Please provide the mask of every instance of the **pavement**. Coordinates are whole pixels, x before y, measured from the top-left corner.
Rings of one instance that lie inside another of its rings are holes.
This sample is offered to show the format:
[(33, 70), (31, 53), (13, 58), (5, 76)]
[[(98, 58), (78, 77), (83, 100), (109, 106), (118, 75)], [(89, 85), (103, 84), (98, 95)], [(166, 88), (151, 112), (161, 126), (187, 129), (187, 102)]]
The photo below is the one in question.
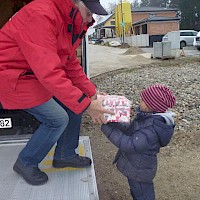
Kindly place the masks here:
[(97, 45), (89, 44), (88, 52), (89, 58), (89, 71), (90, 77), (93, 77), (98, 75), (104, 73), (114, 70), (124, 68), (130, 68), (136, 67), (142, 64), (146, 64), (154, 62), (151, 58), (151, 53), (146, 52), (141, 54), (133, 55), (124, 55), (124, 53), (129, 49), (127, 48), (123, 49), (116, 47), (112, 47)]
[[(131, 68), (138, 67), (144, 64), (150, 64), (156, 62), (160, 62), (160, 60), (151, 59), (151, 55), (153, 54), (153, 48), (148, 47), (146, 48), (140, 48), (142, 49), (144, 53), (139, 53), (128, 55), (123, 54), (128, 50), (128, 48), (110, 47), (106, 46), (89, 44), (88, 46), (89, 66), (89, 76), (92, 77), (96, 76), (100, 74), (119, 69), (124, 68)], [(200, 56), (200, 51), (197, 50), (193, 47), (184, 47), (184, 52), (185, 56)]]
[[(199, 51), (193, 46), (187, 46), (183, 48), (183, 50), (185, 54), (185, 56), (200, 56), (200, 51)], [(147, 48), (140, 48), (145, 52), (154, 54), (153, 53), (153, 48), (149, 47), (145, 47)], [(180, 51), (181, 53), (181, 50)]]

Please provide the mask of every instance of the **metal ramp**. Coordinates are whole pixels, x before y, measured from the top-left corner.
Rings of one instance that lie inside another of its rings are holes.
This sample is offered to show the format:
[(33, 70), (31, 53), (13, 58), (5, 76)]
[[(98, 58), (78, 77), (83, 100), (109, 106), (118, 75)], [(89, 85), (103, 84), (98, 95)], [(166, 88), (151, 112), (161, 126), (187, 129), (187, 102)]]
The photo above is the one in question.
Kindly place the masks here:
[[(21, 150), (26, 144), (27, 140), (21, 140), (17, 141), (0, 142), (0, 200), (99, 200), (96, 181), (95, 173), (93, 163), (91, 167), (82, 169), (69, 168), (59, 169), (52, 168), (52, 160), (54, 149), (54, 147), (45, 158), (40, 165), (40, 168), (48, 174), (49, 180), (45, 185), (39, 186), (32, 186), (26, 183), (19, 175), (14, 172), (12, 168), (15, 161), (18, 155)], [(77, 151), (80, 155), (84, 155), (90, 157), (93, 162), (89, 137), (85, 136), (81, 136), (79, 142), (79, 146)]]

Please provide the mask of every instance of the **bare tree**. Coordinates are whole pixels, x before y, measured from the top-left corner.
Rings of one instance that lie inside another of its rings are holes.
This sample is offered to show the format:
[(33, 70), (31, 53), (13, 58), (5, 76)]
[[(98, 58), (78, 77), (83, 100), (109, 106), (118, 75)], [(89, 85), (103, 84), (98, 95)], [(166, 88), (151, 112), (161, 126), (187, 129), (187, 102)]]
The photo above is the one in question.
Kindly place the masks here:
[(131, 9), (140, 7), (140, 3), (139, 0), (133, 0), (131, 3)]
[(109, 14), (111, 14), (115, 12), (115, 8), (117, 5), (118, 4), (114, 3), (109, 2), (108, 4), (108, 8), (106, 9)]

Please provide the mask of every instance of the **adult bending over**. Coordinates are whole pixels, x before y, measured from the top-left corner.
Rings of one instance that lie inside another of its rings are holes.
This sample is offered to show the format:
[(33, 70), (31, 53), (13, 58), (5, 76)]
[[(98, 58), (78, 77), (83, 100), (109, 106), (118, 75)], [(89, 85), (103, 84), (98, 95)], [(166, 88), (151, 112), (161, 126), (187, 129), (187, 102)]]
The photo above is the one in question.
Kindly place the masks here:
[(20, 174), (29, 184), (36, 185), (40, 185), (48, 182), (48, 176), (38, 168), (38, 164), (42, 161), (54, 144), (57, 142), (53, 162), (53, 166), (57, 168), (72, 167), (86, 167), (91, 165), (90, 158), (80, 156), (75, 153), (78, 143), (79, 138), (82, 113), (86, 110), (94, 122), (102, 123), (106, 123), (103, 118), (103, 112), (111, 113), (103, 109), (101, 100), (96, 100), (96, 87), (87, 77), (83, 71), (76, 56), (76, 51), (87, 30), (93, 23), (92, 13), (105, 15), (107, 13), (100, 4), (98, 0), (34, 0), (25, 6), (8, 21), (0, 31), (0, 101), (4, 109), (22, 109), (36, 117), (41, 123), (25, 147), (20, 153), (16, 162), (13, 167), (14, 171)]

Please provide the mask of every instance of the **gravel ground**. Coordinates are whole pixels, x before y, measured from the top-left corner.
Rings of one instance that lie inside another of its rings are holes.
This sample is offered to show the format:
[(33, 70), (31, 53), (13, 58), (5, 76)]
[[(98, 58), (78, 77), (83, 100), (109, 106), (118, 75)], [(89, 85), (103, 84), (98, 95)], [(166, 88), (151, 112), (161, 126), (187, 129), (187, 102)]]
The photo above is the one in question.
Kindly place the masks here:
[[(142, 65), (133, 68), (117, 70), (100, 75), (92, 78), (92, 81), (97, 85), (100, 91), (104, 91), (110, 94), (124, 95), (129, 99), (133, 101), (133, 108), (139, 103), (139, 92), (145, 87), (151, 84), (160, 83), (167, 85), (173, 90), (177, 98), (177, 104), (173, 110), (176, 114), (176, 126), (175, 133), (169, 146), (162, 149), (158, 156), (159, 161), (158, 172), (155, 180), (156, 200), (200, 200), (200, 177), (199, 173), (200, 169), (200, 126), (199, 122), (200, 118), (200, 58), (183, 58), (175, 60), (168, 60), (152, 64)], [(85, 115), (83, 119), (83, 125), (80, 132), (90, 136), (92, 148), (100, 200), (127, 200), (131, 199), (126, 179), (117, 171), (116, 167), (112, 165), (112, 161), (117, 150), (105, 137), (101, 132), (99, 125), (92, 124), (90, 118)]]

